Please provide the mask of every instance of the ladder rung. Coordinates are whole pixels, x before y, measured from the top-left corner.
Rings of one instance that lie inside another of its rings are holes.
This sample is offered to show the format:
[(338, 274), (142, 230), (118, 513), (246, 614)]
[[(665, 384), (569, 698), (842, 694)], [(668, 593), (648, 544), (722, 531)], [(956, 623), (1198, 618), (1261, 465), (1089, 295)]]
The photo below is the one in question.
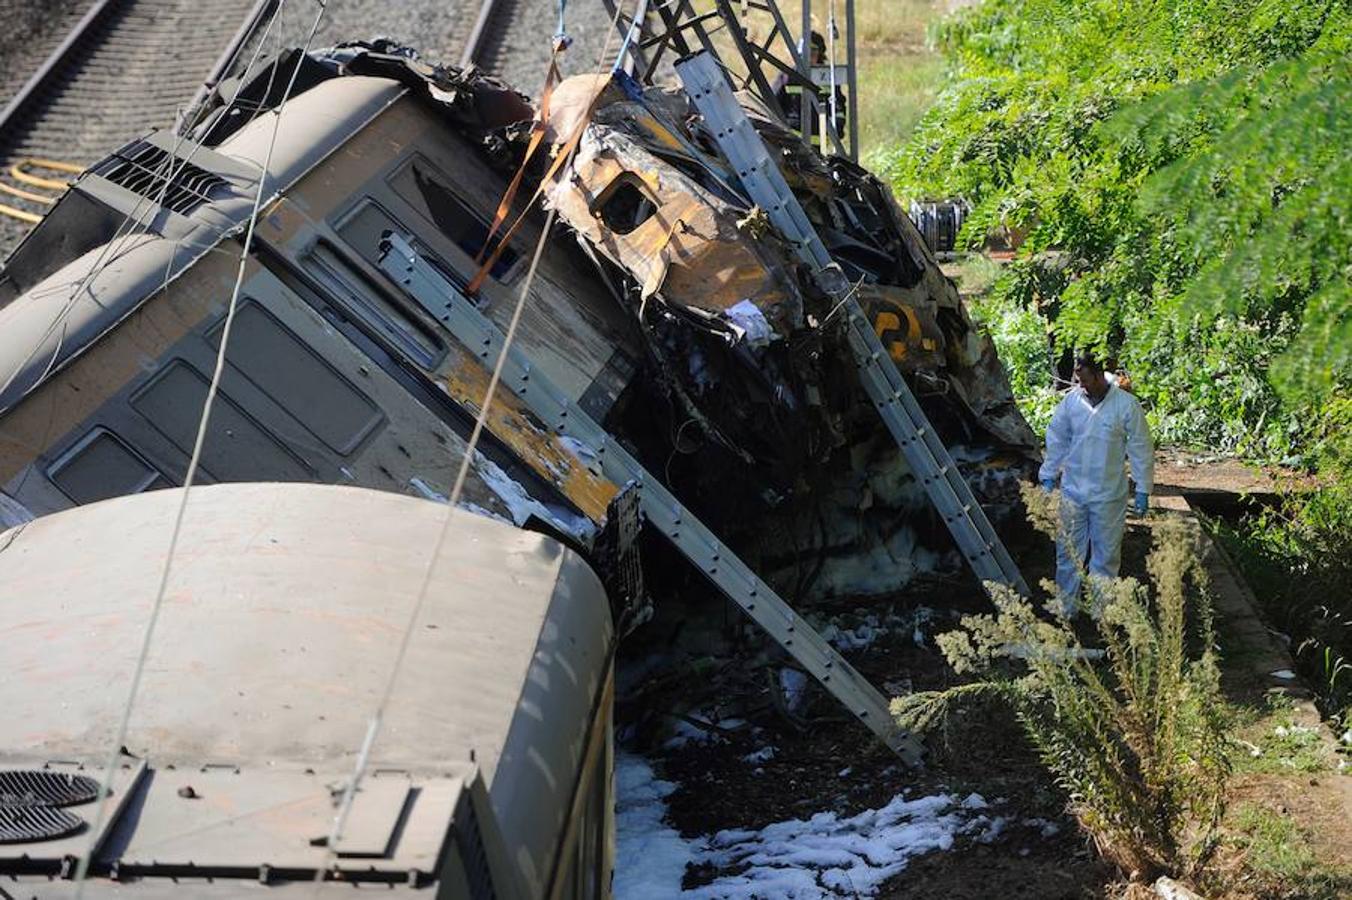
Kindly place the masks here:
[[(992, 527), (937, 436), (931, 436), (929, 422), (855, 300), (841, 288), (844, 280), (831, 268), (831, 257), (757, 133), (734, 97), (718, 64), (706, 50), (680, 60), (675, 68), (729, 163), (742, 173), (742, 186), (753, 203), (769, 212), (770, 222), (797, 251), (798, 258), (808, 267), (819, 287), (844, 307), (850, 331), (846, 341), (854, 355), (864, 385), (915, 474), (928, 489), (932, 501), (941, 512), (951, 503), (950, 495), (955, 495), (962, 513), (946, 518), (956, 542), (966, 552), (970, 532), (995, 537)], [(1027, 594), (1027, 587), (1002, 544), (995, 558), (1000, 580)], [(718, 129), (720, 122), (733, 123), (728, 129)], [(728, 134), (734, 127), (738, 132), (734, 141)], [(751, 169), (758, 170), (755, 179), (747, 176)]]

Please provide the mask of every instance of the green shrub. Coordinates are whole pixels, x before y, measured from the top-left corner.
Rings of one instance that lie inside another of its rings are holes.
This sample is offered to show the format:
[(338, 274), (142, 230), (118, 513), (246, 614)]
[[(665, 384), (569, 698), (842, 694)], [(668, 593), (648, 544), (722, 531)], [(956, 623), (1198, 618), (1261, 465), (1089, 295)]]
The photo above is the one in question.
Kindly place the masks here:
[(1344, 727), (1352, 727), (1352, 399), (1339, 399), (1332, 402), (1313, 450), (1322, 477), (1316, 488), (1293, 490), (1281, 505), (1249, 516), (1236, 524), (1212, 523), (1214, 531), (1239, 565), (1271, 623), (1290, 638), (1294, 657), (1303, 679), (1312, 686), (1325, 714), (1342, 719)]
[(1053, 387), (1054, 371), (1051, 346), (1045, 320), (1027, 307), (1011, 301), (1005, 294), (991, 297), (968, 297), (968, 308), (976, 322), (990, 334), (1011, 381), (1011, 389), (1020, 400), (1021, 411), (1038, 434), (1043, 434), (1062, 395)]
[[(992, 585), (996, 614), (964, 617), (961, 630), (939, 636), (938, 643), (956, 673), (978, 679), (948, 691), (919, 693), (893, 700), (892, 710), (902, 727), (923, 732), (943, 721), (953, 706), (984, 696), (1012, 702), (1026, 735), (1053, 776), (1069, 795), (1070, 809), (1104, 855), (1133, 880), (1151, 880), (1161, 874), (1195, 876), (1212, 853), (1225, 802), (1225, 788), (1230, 772), (1226, 732), (1227, 722), (1195, 534), (1178, 525), (1161, 524), (1148, 562), (1152, 590), (1130, 578), (1103, 584), (1096, 600), (1102, 611), (1095, 628), (1103, 653), (1087, 652), (1054, 602), (1042, 614), (1015, 592)], [(1036, 525), (1047, 528), (1055, 519), (1035, 489), (1027, 495)]]

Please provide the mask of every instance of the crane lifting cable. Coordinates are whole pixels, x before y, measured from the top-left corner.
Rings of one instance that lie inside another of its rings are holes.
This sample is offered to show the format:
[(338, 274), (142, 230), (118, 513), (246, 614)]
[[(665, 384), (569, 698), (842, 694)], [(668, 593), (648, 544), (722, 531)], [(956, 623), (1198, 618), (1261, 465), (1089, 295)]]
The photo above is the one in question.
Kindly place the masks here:
[[(223, 374), (233, 321), (239, 305), (239, 297), (259, 213), (285, 106), (293, 90), (300, 70), (298, 65), (292, 72), (275, 113), (275, 118), (239, 259), (239, 265), (220, 338), (216, 363), (199, 420), (194, 446), (185, 475), (182, 492), (156, 595), (153, 602), (116, 737), (103, 776), (98, 809), (90, 835), (89, 845), (78, 863), (76, 874), (77, 887), (76, 900), (83, 897), (95, 846), (107, 814), (111, 783), (127, 736), (131, 717), (153, 639), (157, 622), (162, 609), (190, 494), (200, 463), (211, 413)], [(325, 0), (318, 0), (319, 7), (302, 52), (307, 54), (322, 21), (326, 8)], [(274, 23), (281, 15), (287, 0), (280, 1), (274, 14)]]
[[(371, 753), (382, 727), (386, 710), (392, 697), (414, 632), (429, 592), (435, 566), (450, 535), (454, 509), (460, 501), (478, 443), (488, 419), (506, 363), (542, 257), (557, 216), (557, 208), (551, 208), (547, 215), (497, 357), (447, 501), (447, 513), (426, 567), (414, 604), (410, 611), (382, 696), (371, 716), (362, 744), (357, 753), (353, 776), (345, 787), (327, 844), (325, 864), (315, 873), (317, 886), (334, 863), (349, 813), (369, 763)], [(559, 152), (549, 174), (545, 176), (527, 208), (531, 207), (555, 171), (564, 163), (571, 163), (582, 133), (590, 121), (596, 102), (594, 97), (579, 120), (575, 134)], [(609, 54), (622, 5), (617, 4), (596, 68), (600, 69)], [(499, 245), (499, 251), (510, 239), (522, 219), (518, 218)], [(478, 282), (498, 257), (496, 251), (475, 278)], [(551, 72), (556, 68), (558, 53), (565, 49), (557, 46), (549, 64)], [(475, 284), (471, 283), (466, 292), (473, 294)]]

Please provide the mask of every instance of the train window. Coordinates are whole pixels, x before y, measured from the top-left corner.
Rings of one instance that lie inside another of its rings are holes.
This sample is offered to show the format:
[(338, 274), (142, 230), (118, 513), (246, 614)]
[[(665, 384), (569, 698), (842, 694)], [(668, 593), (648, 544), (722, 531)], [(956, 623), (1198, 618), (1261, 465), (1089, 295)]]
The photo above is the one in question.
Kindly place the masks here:
[[(389, 177), (389, 186), (471, 259), (477, 259), (489, 240), (489, 225), (458, 197), (450, 186), (451, 181), (426, 159), (416, 155)], [(521, 257), (509, 245), (502, 252), (489, 273), (495, 279), (503, 282)], [(497, 248), (501, 232), (488, 245), (490, 251)]]
[[(201, 456), (201, 465), (217, 481), (313, 481), (313, 472), (270, 432), (222, 391), (217, 392)], [(181, 360), (174, 360), (149, 384), (138, 391), (131, 399), (131, 406), (187, 455), (192, 452), (209, 383), (205, 376)]]
[[(413, 247), (417, 254), (440, 271), (447, 280), (463, 289), (468, 285), (472, 272), (462, 273), (449, 266), (388, 212), (368, 198), (364, 200), (343, 218), (336, 227), (345, 242), (377, 269), (385, 252), (384, 241), (389, 234), (396, 233)], [(471, 299), (477, 306), (480, 299), (476, 297)]]
[(444, 353), (443, 345), (429, 331), (389, 298), (384, 290), (364, 274), (338, 249), (322, 239), (301, 258), (306, 267), (328, 292), (343, 301), (343, 309), (349, 311), (377, 333), (384, 337), (409, 358), (428, 370), (434, 368)]
[(372, 266), (379, 267), (383, 251), (381, 244), (385, 235), (393, 231), (407, 236), (408, 229), (399, 226), (391, 214), (367, 197), (344, 216), (335, 226), (336, 230), (348, 246), (357, 252)]
[[(342, 454), (349, 454), (382, 422), (383, 416), (377, 407), (303, 341), (250, 298), (239, 307), (232, 328), (232, 336), (227, 354), (228, 361), (329, 447)], [(212, 345), (218, 348), (220, 334), (224, 326), (223, 321), (207, 336)]]
[(129, 445), (105, 428), (96, 426), (48, 468), (47, 476), (64, 494), (78, 505), (113, 497), (171, 486), (169, 480)]
[(636, 174), (625, 172), (618, 176), (603, 191), (593, 206), (592, 214), (600, 218), (614, 233), (629, 234), (654, 216), (658, 207), (647, 187)]

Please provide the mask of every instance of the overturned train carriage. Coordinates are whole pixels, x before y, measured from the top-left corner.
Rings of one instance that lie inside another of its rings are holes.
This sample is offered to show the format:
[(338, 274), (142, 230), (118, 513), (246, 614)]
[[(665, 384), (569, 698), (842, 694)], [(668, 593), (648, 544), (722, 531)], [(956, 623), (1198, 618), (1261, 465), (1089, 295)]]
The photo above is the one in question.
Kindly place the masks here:
[[(826, 296), (720, 154), (684, 92), (640, 85), (619, 73), (561, 83), (542, 122), (525, 97), (480, 73), (426, 66), (398, 47), (357, 44), (315, 54), (288, 53), (222, 86), (185, 136), (160, 131), (138, 138), (84, 173), (0, 271), (0, 522), (0, 633), (22, 653), (5, 707), (30, 728), (0, 748), (0, 763), (17, 778), (81, 785), (114, 733), (102, 687), (125, 687), (178, 494), (184, 482), (219, 353), (225, 358), (189, 505), (181, 565), (93, 859), (103, 890), (173, 891), (155, 876), (211, 878), (216, 894), (245, 889), (239, 879), (303, 881), (322, 868), (341, 881), (432, 886), (444, 896), (605, 896), (609, 882), (609, 723), (612, 641), (647, 614), (636, 542), (641, 514), (891, 747), (913, 761), (919, 749), (891, 726), (884, 699), (780, 599), (892, 592), (923, 568), (960, 564), (951, 539), (864, 392), (841, 331), (843, 301)], [(742, 106), (872, 321), (876, 334), (988, 509), (1009, 508), (1035, 449), (992, 349), (883, 185), (848, 161), (822, 158), (746, 99)], [(329, 847), (322, 825), (361, 744), (359, 720), (395, 647), (419, 547), (429, 547), (462, 462), (468, 470), (450, 550), (416, 635), (377, 769), (352, 808), (358, 828)], [(67, 829), (0, 844), (0, 867), (40, 879), (68, 874), (93, 824), (52, 802), (36, 817)], [(524, 299), (500, 388), (484, 409), (491, 371)], [(546, 532), (591, 562), (603, 584), (554, 541), (482, 520), (485, 515)], [(558, 229), (542, 245), (549, 208)]]
[[(117, 498), (47, 516), (0, 534), (0, 637), (8, 649), (0, 699), (8, 724), (0, 752), (0, 892), (6, 898), (202, 897), (418, 895), (462, 899), (543, 897), (594, 900), (608, 896), (613, 847), (611, 720), (615, 631), (603, 584), (579, 556), (552, 539), (424, 500), (365, 489), (297, 484), (233, 484), (203, 487), (192, 495), (174, 576), (101, 815), (97, 793), (114, 746), (180, 498), (178, 489)], [(378, 707), (383, 721), (345, 815), (340, 814)], [(450, 515), (451, 541), (430, 561), (430, 541)], [(89, 853), (89, 880), (78, 886), (71, 876)]]
[[(257, 223), (200, 470), (201, 481), (308, 481), (357, 485), (439, 498), (447, 496), (488, 382), (492, 356), (451, 333), (445, 308), (410, 287), (391, 257), (414, 258), (500, 332), (506, 331), (544, 223), (535, 185), (564, 227), (545, 246), (514, 343), (537, 372), (665, 483), (773, 581), (794, 578), (808, 555), (816, 575), (794, 592), (800, 598), (893, 591), (921, 568), (958, 564), (950, 540), (860, 388), (838, 332), (838, 307), (813, 286), (762, 212), (744, 198), (682, 91), (641, 86), (623, 76), (571, 78), (554, 91), (541, 153), (528, 157), (534, 111), (523, 96), (481, 74), (427, 66), (388, 46), (354, 45), (307, 56), (292, 52), (245, 75), (235, 103), (216, 102), (186, 138), (160, 131), (136, 140), (86, 172), (12, 257), (0, 277), (0, 330), (7, 336), (0, 391), (0, 480), (12, 506), (39, 515), (94, 500), (182, 483), (222, 331), (242, 237), (261, 178), (265, 204)], [(877, 180), (844, 159), (824, 159), (747, 99), (746, 109), (921, 402), (989, 509), (1007, 507), (1035, 449), (988, 339), (978, 332), (916, 231)], [(461, 503), (521, 524), (529, 520), (588, 545), (622, 486), (604, 477), (593, 448), (555, 433), (510, 384), (495, 395)], [(282, 105), (275, 93), (297, 66), (297, 93)], [(282, 119), (268, 173), (261, 169), (278, 116)], [(521, 191), (506, 189), (524, 166)]]

